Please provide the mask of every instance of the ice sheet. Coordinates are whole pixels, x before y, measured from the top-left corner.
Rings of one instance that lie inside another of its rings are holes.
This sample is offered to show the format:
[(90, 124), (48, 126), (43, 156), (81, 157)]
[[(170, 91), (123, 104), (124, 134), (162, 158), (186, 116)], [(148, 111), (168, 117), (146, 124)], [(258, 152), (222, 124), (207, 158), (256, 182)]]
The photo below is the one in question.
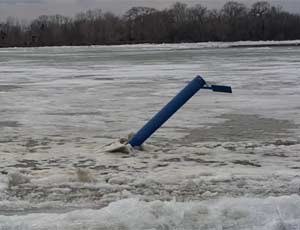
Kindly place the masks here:
[[(0, 49), (0, 229), (16, 229), (24, 223), (30, 229), (51, 229), (50, 218), (61, 220), (62, 229), (76, 229), (71, 220), (77, 217), (80, 209), (86, 218), (78, 228), (96, 229), (95, 223), (108, 229), (148, 229), (197, 229), (198, 206), (217, 211), (207, 214), (204, 229), (255, 229), (297, 229), (299, 225), (299, 213), (298, 197), (300, 185), (300, 142), (299, 63), (300, 51), (299, 47), (239, 48), (227, 48), (233, 44), (177, 44), (122, 46), (23, 48)], [(147, 142), (144, 151), (134, 151), (128, 154), (104, 152), (103, 146), (136, 131), (197, 74), (201, 74), (207, 81), (231, 85), (234, 91), (232, 95), (214, 93), (202, 90), (160, 130)], [(248, 211), (242, 222), (234, 222), (232, 217), (220, 214), (230, 202), (238, 209), (246, 210), (251, 205), (258, 206), (259, 211), (267, 209), (265, 220), (256, 220), (254, 208)], [(133, 219), (129, 222), (103, 223), (107, 211), (115, 221), (121, 215), (117, 209), (128, 210), (135, 214), (146, 210), (145, 217)], [(151, 207), (156, 204), (162, 205), (162, 209), (171, 209), (151, 226), (147, 225), (153, 220), (146, 217), (152, 214)], [(177, 218), (181, 209), (191, 213), (191, 220)], [(280, 212), (270, 204), (280, 202)], [(221, 219), (221, 226), (215, 224), (217, 219)], [(171, 224), (178, 219), (183, 222)], [(241, 46), (252, 44), (241, 42)]]

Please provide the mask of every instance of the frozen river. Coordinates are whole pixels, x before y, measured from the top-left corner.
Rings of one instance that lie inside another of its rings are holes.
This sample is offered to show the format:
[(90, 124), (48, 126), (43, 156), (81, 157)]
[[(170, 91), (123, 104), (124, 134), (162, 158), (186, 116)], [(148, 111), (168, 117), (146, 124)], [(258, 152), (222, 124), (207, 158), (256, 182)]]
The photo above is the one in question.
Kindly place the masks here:
[[(231, 48), (225, 43), (203, 43), (195, 44), (71, 47), (0, 49), (0, 230), (15, 229), (156, 229), (300, 229), (300, 52), (299, 47)], [(138, 129), (183, 87), (199, 73), (206, 81), (233, 86), (234, 93), (230, 95), (202, 90), (146, 143), (145, 151), (135, 151), (129, 154), (104, 153), (103, 146)]]

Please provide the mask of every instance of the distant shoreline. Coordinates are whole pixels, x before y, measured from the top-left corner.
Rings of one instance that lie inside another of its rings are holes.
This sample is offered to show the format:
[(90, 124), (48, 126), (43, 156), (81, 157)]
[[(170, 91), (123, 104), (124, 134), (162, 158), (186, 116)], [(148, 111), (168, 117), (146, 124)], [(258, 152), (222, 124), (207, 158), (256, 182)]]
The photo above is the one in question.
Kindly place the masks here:
[[(273, 5), (267, 1), (260, 1), (254, 0), (253, 4), (246, 4), (236, 1), (228, 1), (224, 3), (223, 7), (218, 9), (209, 9), (199, 3), (197, 4), (188, 4), (178, 1), (164, 9), (158, 9), (142, 6), (134, 6), (120, 16), (113, 13), (104, 11), (98, 8), (88, 10), (84, 12), (80, 12), (72, 17), (67, 17), (59, 14), (49, 15), (42, 15), (34, 19), (27, 23), (23, 23), (18, 20), (8, 20), (0, 24), (0, 47), (33, 47), (56, 46), (89, 46), (94, 44), (103, 45), (137, 44), (148, 43), (181, 43), (188, 42), (225, 41), (229, 42), (238, 41), (266, 41), (275, 40), (279, 41), (288, 40), (296, 40), (300, 39), (300, 14), (291, 13), (276, 5)], [(275, 45), (270, 46), (286, 46), (288, 45)], [(258, 47), (265, 47), (261, 43)]]
[(193, 49), (216, 48), (251, 48), (284, 47), (296, 47), (300, 46), (300, 40), (289, 40), (285, 41), (248, 41), (226, 42), (210, 42), (188, 43), (143, 43), (129, 44), (123, 43), (125, 44), (111, 45), (78, 45), (46, 46), (32, 46), (4, 47), (0, 47), (0, 49), (14, 49), (21, 48), (19, 49), (30, 48), (60, 48), (64, 47), (65, 48), (88, 47), (123, 47), (136, 48), (134, 47), (143, 48), (152, 48), (170, 49), (168, 48), (175, 49), (182, 49), (180, 50), (189, 49)]
[(230, 48), (256, 48), (273, 47), (291, 47), (300, 46), (300, 45), (299, 41), (298, 43), (284, 44), (261, 44), (245, 45), (234, 45), (227, 47)]

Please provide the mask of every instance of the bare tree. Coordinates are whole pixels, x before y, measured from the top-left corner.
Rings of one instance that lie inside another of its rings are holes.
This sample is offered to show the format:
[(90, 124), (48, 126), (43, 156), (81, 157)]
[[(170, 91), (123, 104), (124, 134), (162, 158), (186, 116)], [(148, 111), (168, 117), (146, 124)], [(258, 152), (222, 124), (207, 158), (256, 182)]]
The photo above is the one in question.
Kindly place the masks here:
[(117, 16), (109, 12), (104, 12), (100, 9), (90, 10), (77, 14), (74, 18), (70, 18), (59, 15), (43, 15), (32, 21), (30, 24), (26, 25), (13, 18), (9, 18), (4, 22), (0, 22), (0, 47), (19, 46), (43, 46), (66, 45), (84, 45), (138, 43), (187, 42), (210, 41), (266, 40), (300, 39), (300, 15), (286, 12), (279, 7), (272, 6), (266, 1), (262, 1), (254, 3), (249, 10), (244, 4), (234, 1), (230, 1), (225, 4), (221, 10), (209, 10), (201, 5), (189, 6), (186, 4), (178, 2), (174, 4), (169, 8), (162, 10), (146, 7), (133, 7), (126, 12), (123, 16)]

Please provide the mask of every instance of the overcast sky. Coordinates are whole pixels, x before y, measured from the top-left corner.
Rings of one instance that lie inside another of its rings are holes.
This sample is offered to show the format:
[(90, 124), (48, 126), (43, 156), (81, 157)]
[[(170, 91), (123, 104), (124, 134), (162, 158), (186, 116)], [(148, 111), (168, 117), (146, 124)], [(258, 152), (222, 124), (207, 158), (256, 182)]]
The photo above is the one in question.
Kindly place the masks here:
[[(96, 8), (100, 8), (106, 11), (110, 11), (120, 15), (133, 6), (147, 6), (161, 9), (169, 6), (177, 0), (104, 0), (0, 0), (0, 20), (4, 20), (9, 16), (16, 17), (20, 19), (25, 19), (29, 20), (43, 14), (61, 14), (67, 16), (72, 16), (78, 12)], [(300, 13), (300, 0), (269, 0), (274, 5), (281, 5), (285, 9), (292, 12)], [(195, 4), (199, 3), (210, 8), (220, 8), (227, 0), (180, 0), (180, 2), (184, 2), (188, 4)], [(236, 0), (250, 5), (256, 0)]]

